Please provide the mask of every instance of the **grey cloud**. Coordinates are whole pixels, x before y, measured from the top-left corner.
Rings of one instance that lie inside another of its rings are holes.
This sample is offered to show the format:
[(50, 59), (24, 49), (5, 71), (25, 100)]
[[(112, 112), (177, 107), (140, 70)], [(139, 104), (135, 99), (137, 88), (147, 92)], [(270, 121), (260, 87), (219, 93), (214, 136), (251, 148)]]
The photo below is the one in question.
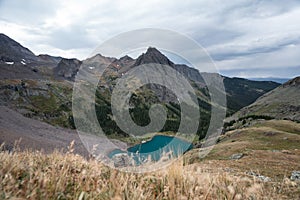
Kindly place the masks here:
[(220, 29), (214, 28), (215, 29), (210, 29), (200, 30), (196, 33), (201, 36), (196, 36), (194, 37), (196, 41), (198, 41), (200, 45), (207, 47), (212, 45), (226, 43), (231, 40), (239, 37), (243, 35), (244, 34), (240, 32), (236, 30), (237, 31), (228, 30), (224, 29)]
[(278, 51), (287, 46), (292, 45), (300, 45), (300, 36), (296, 38), (284, 38), (282, 41), (278, 41), (277, 43), (272, 44), (272, 46), (264, 46), (256, 47), (244, 50), (245, 49), (241, 50), (238, 49), (234, 51), (225, 52), (217, 53), (219, 52), (213, 53), (211, 55), (215, 61), (220, 61), (230, 59), (243, 56), (249, 56), (255, 54), (267, 53), (274, 52)]
[(40, 25), (44, 22), (43, 21), (45, 18), (53, 16), (60, 5), (60, 1), (54, 0), (50, 1), (44, 0), (35, 1), (37, 0), (28, 0), (24, 1), (16, 0), (2, 0), (0, 4), (0, 17), (11, 22), (17, 23), (19, 24), (36, 25)]
[(246, 78), (263, 77), (278, 77), (287, 78), (289, 79), (298, 76), (300, 76), (300, 65), (298, 66), (285, 66), (274, 68), (259, 68), (259, 67), (252, 69), (243, 68), (237, 69), (223, 70), (219, 71), (224, 75), (231, 77), (242, 77)]
[(87, 47), (91, 48), (95, 47), (96, 41), (93, 41), (93, 40), (89, 35), (86, 29), (85, 29), (79, 24), (77, 25), (72, 25), (71, 27), (65, 28), (59, 28), (54, 30), (49, 33), (47, 37), (48, 37), (47, 44), (54, 46), (60, 49), (65, 50), (81, 48), (87, 48)]
[[(22, 31), (23, 35), (18, 35), (25, 44), (33, 44), (37, 53), (51, 51), (56, 48), (58, 53), (63, 51), (74, 52), (85, 52), (88, 48), (92, 52), (94, 48), (102, 42), (119, 33), (135, 29), (152, 27), (169, 29), (183, 33), (189, 36), (205, 47), (217, 62), (222, 70), (236, 70), (238, 66), (244, 66), (248, 68), (256, 68), (258, 60), (262, 60), (261, 68), (275, 64), (270, 58), (275, 57), (277, 62), (281, 63), (288, 62), (286, 66), (291, 66), (299, 60), (295, 57), (288, 57), (294, 61), (286, 60), (287, 53), (278, 54), (290, 45), (300, 46), (300, 28), (298, 21), (300, 14), (300, 1), (294, 0), (256, 0), (252, 1), (244, 0), (223, 1), (219, 0), (203, 1), (175, 1), (171, 0), (161, 1), (138, 1), (130, 0), (126, 1), (92, 0), (88, 2), (73, 1), (69, 3), (61, 1), (40, 1), (30, 0), (26, 1), (8, 0), (1, 0), (0, 5), (0, 19), (5, 20), (10, 23), (22, 24), (27, 30), (7, 29), (9, 35), (12, 31)], [(268, 59), (258, 58), (258, 54), (268, 54)], [(66, 15), (60, 20), (58, 13)], [(81, 54), (80, 59), (88, 56)], [(65, 20), (65, 24), (59, 24)], [(263, 40), (256, 43), (255, 40)]]

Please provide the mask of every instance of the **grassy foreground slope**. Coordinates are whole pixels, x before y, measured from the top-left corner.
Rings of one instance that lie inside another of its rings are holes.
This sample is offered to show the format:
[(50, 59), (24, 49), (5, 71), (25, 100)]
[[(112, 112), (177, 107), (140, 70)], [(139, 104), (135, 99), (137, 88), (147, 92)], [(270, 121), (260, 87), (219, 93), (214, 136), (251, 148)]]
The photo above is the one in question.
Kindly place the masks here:
[(286, 179), (281, 182), (264, 183), (243, 173), (236, 173), (226, 172), (217, 168), (208, 167), (204, 164), (199, 164), (184, 166), (182, 160), (177, 161), (170, 167), (164, 170), (153, 173), (145, 174), (136, 174), (124, 173), (110, 169), (97, 162), (92, 160), (88, 161), (79, 156), (69, 153), (65, 155), (58, 152), (46, 155), (39, 152), (34, 152), (25, 151), (12, 153), (4, 152), (0, 152), (0, 199), (111, 199), (220, 199), (288, 199), (295, 198), (297, 194), (292, 194), (297, 188), (297, 184)]
[[(75, 149), (71, 146), (66, 154), (57, 151), (48, 155), (37, 151), (20, 151), (16, 149), (12, 152), (0, 151), (0, 199), (11, 199), (15, 198), (26, 199), (157, 199), (300, 199), (300, 182), (290, 180), (291, 171), (299, 171), (300, 155), (300, 124), (288, 121), (269, 120), (256, 122), (246, 127), (228, 132), (220, 138), (220, 141), (206, 158), (201, 160), (197, 158), (200, 149), (195, 149), (187, 154), (182, 158), (174, 162), (172, 166), (159, 171), (143, 174), (126, 173), (111, 169), (94, 160), (88, 160), (73, 153)], [(236, 160), (230, 159), (231, 154), (242, 153), (243, 157)], [(253, 174), (263, 175), (270, 178), (266, 182)]]
[[(280, 182), (286, 178), (290, 178), (292, 171), (300, 171), (299, 162), (300, 164), (300, 124), (298, 123), (286, 120), (260, 120), (249, 122), (242, 127), (227, 132), (219, 138), (219, 142), (214, 147), (207, 157), (200, 160), (197, 155), (199, 151), (196, 149), (188, 153), (191, 163), (199, 162), (203, 164), (205, 163), (212, 168), (219, 167), (234, 172), (241, 172), (260, 175), (270, 178), (270, 182)], [(290, 196), (291, 199), (300, 199), (300, 187), (299, 183), (294, 192), (290, 191), (291, 194), (296, 196)], [(232, 155), (239, 155), (242, 157), (237, 159), (232, 159)]]

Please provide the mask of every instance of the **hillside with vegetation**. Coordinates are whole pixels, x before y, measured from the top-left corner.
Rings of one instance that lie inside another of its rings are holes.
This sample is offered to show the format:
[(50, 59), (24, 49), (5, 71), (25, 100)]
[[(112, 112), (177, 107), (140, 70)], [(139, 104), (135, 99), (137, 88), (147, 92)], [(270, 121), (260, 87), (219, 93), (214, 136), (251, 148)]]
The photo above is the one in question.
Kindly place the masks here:
[(288, 81), (282, 85), (275, 89), (265, 94), (258, 99), (252, 104), (242, 109), (233, 115), (233, 118), (239, 118), (254, 115), (259, 116), (263, 115), (278, 119), (286, 119), (294, 121), (300, 122), (300, 107), (299, 103), (300, 95), (299, 90), (300, 92), (300, 76)]

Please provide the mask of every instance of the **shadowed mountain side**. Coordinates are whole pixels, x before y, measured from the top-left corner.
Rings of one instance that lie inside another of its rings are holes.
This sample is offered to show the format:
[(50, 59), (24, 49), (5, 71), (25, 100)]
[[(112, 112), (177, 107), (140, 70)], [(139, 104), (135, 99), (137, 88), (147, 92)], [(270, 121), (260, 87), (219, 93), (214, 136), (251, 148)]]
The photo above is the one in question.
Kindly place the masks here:
[(29, 49), (24, 47), (20, 44), (7, 36), (1, 33), (0, 34), (0, 45), (1, 49), (0, 54), (0, 61), (7, 62), (30, 62), (35, 61), (38, 59), (37, 58)]

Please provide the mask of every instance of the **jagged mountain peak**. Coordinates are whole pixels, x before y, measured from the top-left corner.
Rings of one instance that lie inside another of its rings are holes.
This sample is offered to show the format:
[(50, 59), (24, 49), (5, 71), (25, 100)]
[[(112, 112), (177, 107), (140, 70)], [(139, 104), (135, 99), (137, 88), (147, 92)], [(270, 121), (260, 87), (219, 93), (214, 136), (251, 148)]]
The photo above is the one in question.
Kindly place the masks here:
[(97, 54), (91, 57), (86, 59), (85, 62), (97, 62), (110, 63), (116, 61), (114, 60), (118, 60), (116, 58), (103, 56), (102, 54), (98, 53)]
[(118, 60), (123, 61), (133, 61), (134, 59), (127, 55), (126, 55), (122, 57)]
[(160, 64), (172, 66), (174, 65), (174, 63), (168, 59), (165, 55), (160, 52), (160, 51), (153, 47), (149, 47), (146, 52), (147, 53), (144, 53), (138, 57), (134, 65), (137, 66), (143, 64), (155, 63)]
[(146, 52), (146, 54), (149, 53), (153, 53), (162, 54), (159, 50), (154, 47), (149, 46)]

